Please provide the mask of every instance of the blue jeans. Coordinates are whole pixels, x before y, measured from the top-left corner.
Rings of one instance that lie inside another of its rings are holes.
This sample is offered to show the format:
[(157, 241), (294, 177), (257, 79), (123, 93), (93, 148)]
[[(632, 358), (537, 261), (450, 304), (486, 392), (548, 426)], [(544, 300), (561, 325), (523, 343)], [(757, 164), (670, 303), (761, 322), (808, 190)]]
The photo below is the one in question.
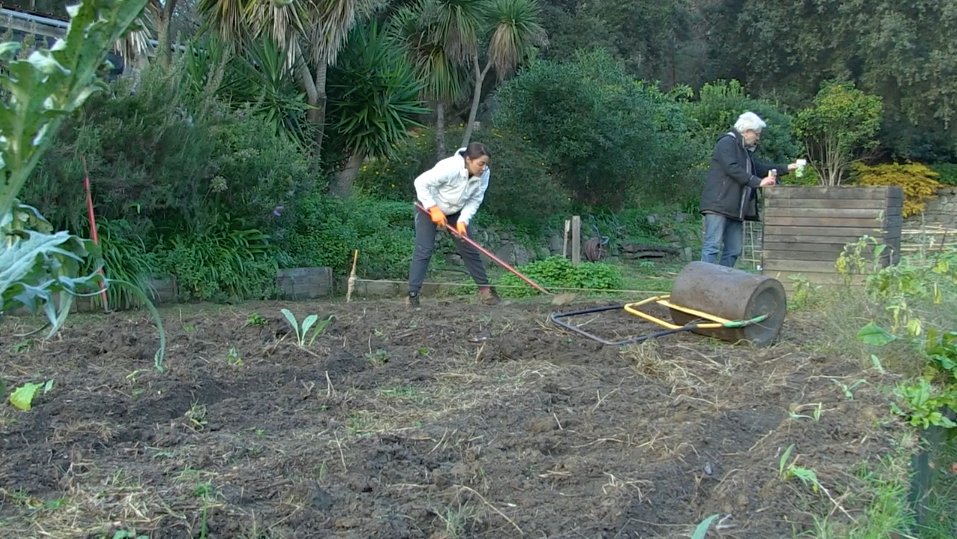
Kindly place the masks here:
[[(735, 220), (722, 215), (709, 213), (705, 214), (704, 225), (704, 236), (701, 261), (711, 263), (718, 263), (723, 266), (734, 267), (737, 259), (742, 254), (743, 242), (743, 221)], [(718, 257), (719, 250), (721, 254), (719, 261)]]

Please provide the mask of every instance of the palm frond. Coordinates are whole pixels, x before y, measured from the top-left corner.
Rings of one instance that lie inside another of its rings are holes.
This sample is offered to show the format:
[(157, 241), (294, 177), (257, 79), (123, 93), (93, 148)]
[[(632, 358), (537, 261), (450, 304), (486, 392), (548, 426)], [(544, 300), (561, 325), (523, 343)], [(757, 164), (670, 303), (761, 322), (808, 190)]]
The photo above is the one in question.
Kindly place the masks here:
[(539, 9), (536, 0), (493, 0), (491, 7), (491, 15), (494, 21), (494, 29), (490, 39), (488, 53), (489, 59), (500, 81), (512, 73), (534, 47), (548, 46), (547, 34), (539, 22)]
[(422, 6), (423, 19), (434, 34), (434, 38), (439, 42), (443, 43), (449, 57), (453, 62), (462, 63), (467, 63), (477, 56), (479, 44), (488, 16), (486, 0), (425, 0)]
[(246, 4), (250, 3), (250, 0), (200, 0), (197, 9), (204, 18), (208, 26), (214, 28), (219, 34), (220, 38), (227, 42), (238, 40), (247, 34), (247, 20), (246, 16), (247, 8)]
[(356, 22), (357, 12), (361, 11), (369, 5), (369, 0), (311, 0), (310, 5), (306, 36), (310, 49), (310, 58), (313, 63), (317, 64), (324, 62), (330, 65), (335, 64), (338, 55), (349, 36)]

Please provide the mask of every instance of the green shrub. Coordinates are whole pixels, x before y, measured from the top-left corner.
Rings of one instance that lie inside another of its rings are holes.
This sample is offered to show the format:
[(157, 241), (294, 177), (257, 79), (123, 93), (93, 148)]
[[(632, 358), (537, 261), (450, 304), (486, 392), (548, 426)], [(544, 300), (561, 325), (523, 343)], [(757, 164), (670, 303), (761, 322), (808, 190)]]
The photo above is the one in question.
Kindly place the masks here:
[(789, 162), (803, 154), (803, 150), (797, 143), (792, 134), (792, 117), (781, 109), (778, 105), (767, 100), (754, 98), (747, 95), (742, 85), (736, 80), (726, 81), (721, 80), (702, 86), (697, 99), (685, 103), (684, 108), (688, 116), (696, 123), (699, 136), (708, 147), (709, 155), (719, 137), (730, 130), (740, 114), (750, 110), (759, 115), (768, 125), (762, 132), (758, 153), (762, 161), (780, 163)]
[(690, 196), (685, 182), (692, 178), (692, 165), (701, 160), (680, 107), (652, 86), (633, 79), (607, 51), (600, 49), (592, 52), (579, 51), (571, 63), (536, 61), (499, 88), (496, 95), (497, 110), (493, 119), (497, 128), (522, 135), (543, 155), (553, 177), (572, 193), (578, 203), (617, 211), (628, 202), (624, 194), (644, 192), (661, 200), (676, 196)]
[[(563, 289), (613, 290), (622, 288), (624, 283), (623, 276), (620, 267), (608, 264), (584, 262), (575, 267), (566, 257), (554, 256), (515, 268), (533, 281), (547, 289), (555, 289), (558, 293)], [(527, 297), (539, 294), (538, 291), (513, 274), (509, 273), (497, 280), (494, 284), (502, 287), (499, 291), (503, 297)]]
[(125, 219), (141, 235), (160, 228), (162, 234), (183, 234), (221, 225), (221, 221), (244, 220), (248, 226), (267, 229), (273, 224), (272, 211), (279, 205), (289, 210), (316, 182), (315, 163), (274, 132), (262, 118), (245, 110), (233, 111), (214, 101), (192, 104), (181, 83), (182, 73), (154, 68), (146, 69), (134, 94), (127, 78), (111, 84), (111, 91), (92, 97), (81, 114), (72, 120), (68, 128), (60, 131), (51, 150), (44, 156), (22, 198), (44, 212), (55, 225), (79, 229), (86, 220), (82, 157), (87, 162), (98, 217), (110, 220)]
[(268, 238), (257, 229), (235, 230), (222, 228), (195, 235), (176, 235), (169, 238), (161, 248), (159, 256), (161, 269), (176, 276), (180, 294), (183, 298), (220, 302), (229, 302), (272, 297), (275, 292), (275, 279), (278, 270), (276, 250), (268, 243)]
[(315, 191), (307, 197), (287, 224), (288, 228), (279, 245), (290, 254), (290, 264), (297, 266), (329, 266), (339, 275), (347, 274), (351, 266), (353, 250), (360, 249), (357, 271), (363, 278), (392, 278), (407, 274), (414, 245), (413, 208), (411, 202), (382, 201), (367, 197), (358, 197), (344, 200)]
[[(101, 248), (104, 274), (109, 280), (121, 280), (131, 283), (149, 295), (151, 293), (148, 282), (155, 274), (159, 273), (159, 261), (156, 254), (150, 251), (141, 236), (136, 233), (128, 222), (122, 219), (114, 221), (99, 219), (97, 223), (98, 240)], [(112, 286), (107, 289), (107, 300), (110, 308), (123, 309), (141, 305), (140, 301), (126, 287)], [(88, 259), (83, 271), (87, 273), (94, 271), (97, 260)], [(101, 306), (100, 295), (93, 297), (94, 305)]]
[(941, 184), (953, 186), (957, 186), (957, 164), (951, 163), (940, 163), (930, 167), (933, 171), (937, 172), (939, 176), (936, 180)]
[(548, 156), (532, 144), (528, 138), (507, 130), (482, 129), (475, 132), (472, 139), (486, 145), (492, 155), (490, 184), (480, 212), (487, 213), (498, 220), (525, 227), (536, 228), (554, 215), (562, 215), (570, 211), (571, 195), (552, 174)]

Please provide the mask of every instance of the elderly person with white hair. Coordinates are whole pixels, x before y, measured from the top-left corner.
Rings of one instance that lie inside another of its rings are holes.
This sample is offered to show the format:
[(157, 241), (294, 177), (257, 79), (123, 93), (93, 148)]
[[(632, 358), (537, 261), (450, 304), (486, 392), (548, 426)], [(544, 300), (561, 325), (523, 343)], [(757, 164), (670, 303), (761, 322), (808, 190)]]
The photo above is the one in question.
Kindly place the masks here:
[(798, 167), (797, 163), (785, 165), (765, 164), (754, 159), (753, 154), (766, 123), (754, 112), (746, 112), (738, 118), (732, 130), (719, 137), (714, 150), (700, 205), (700, 211), (704, 216), (704, 237), (701, 261), (733, 267), (743, 248), (743, 221), (759, 221), (756, 196), (758, 188), (775, 185), (777, 175), (784, 175)]

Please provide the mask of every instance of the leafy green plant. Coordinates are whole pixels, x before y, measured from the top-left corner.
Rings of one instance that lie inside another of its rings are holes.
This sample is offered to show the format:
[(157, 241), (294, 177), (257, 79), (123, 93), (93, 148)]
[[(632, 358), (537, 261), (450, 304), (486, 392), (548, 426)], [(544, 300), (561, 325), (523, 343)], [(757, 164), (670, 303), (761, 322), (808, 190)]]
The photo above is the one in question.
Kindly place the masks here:
[(698, 524), (692, 534), (691, 539), (706, 539), (708, 531), (713, 521), (719, 517), (718, 513), (713, 515), (711, 515)]
[[(129, 282), (138, 289), (151, 292), (149, 280), (156, 272), (158, 262), (155, 255), (150, 252), (142, 238), (132, 228), (129, 222), (123, 219), (115, 220), (101, 219), (97, 221), (98, 236), (102, 252), (103, 268), (107, 279)], [(110, 287), (107, 291), (107, 300), (110, 308), (126, 309), (138, 303), (138, 298), (126, 288)], [(90, 260), (83, 271), (92, 271), (96, 269)], [(94, 305), (99, 305), (102, 301), (99, 295), (93, 296)]]
[(952, 186), (957, 186), (957, 164), (953, 163), (939, 163), (929, 167), (938, 174), (937, 181), (942, 184)]
[(853, 390), (857, 387), (867, 382), (866, 380), (860, 379), (853, 382), (849, 385), (845, 384), (837, 379), (831, 379), (831, 381), (839, 387), (842, 391), (845, 397), (849, 400), (853, 400), (854, 398)]
[(822, 287), (819, 285), (815, 285), (806, 277), (800, 274), (788, 276), (793, 284), (793, 292), (789, 302), (793, 307), (798, 308), (805, 306), (808, 302)]
[[(552, 288), (556, 290), (569, 289), (613, 290), (622, 288), (624, 281), (620, 267), (603, 263), (585, 263), (575, 266), (566, 257), (554, 256), (533, 262), (517, 268), (526, 276), (547, 289)], [(540, 293), (510, 272), (495, 283), (502, 286), (501, 295), (508, 297), (526, 297), (535, 295)]]
[[(298, 346), (302, 347), (311, 346), (317, 337), (334, 318), (331, 314), (327, 319), (320, 321), (318, 315), (314, 314), (309, 315), (305, 318), (300, 326), (297, 319), (293, 313), (284, 307), (281, 312), (294, 330), (296, 335)], [(311, 338), (308, 335), (309, 331), (315, 325)]]
[(269, 321), (265, 317), (258, 313), (253, 312), (249, 315), (247, 319), (246, 326), (263, 326), (268, 325)]
[[(92, 242), (63, 231), (53, 233), (53, 227), (33, 208), (21, 205), (17, 197), (63, 122), (93, 94), (104, 87), (96, 78), (109, 49), (126, 32), (143, 10), (147, 0), (86, 0), (81, 4), (68, 7), (70, 22), (65, 38), (50, 50), (36, 50), (25, 59), (16, 58), (19, 43), (0, 43), (0, 85), (4, 92), (0, 114), (0, 167), (0, 309), (5, 312), (23, 306), (35, 312), (42, 307), (51, 328), (50, 337), (63, 325), (75, 296), (104, 281), (96, 272), (83, 276), (80, 269), (89, 256), (99, 257), (99, 250)], [(141, 298), (151, 310), (160, 332), (160, 346), (155, 359), (156, 367), (161, 370), (165, 349), (165, 336), (159, 314), (139, 290)], [(53, 303), (54, 294), (59, 294), (59, 313)]]
[(12, 392), (9, 397), (9, 401), (17, 408), (24, 411), (28, 411), (32, 408), (34, 400), (38, 391), (42, 389), (44, 395), (52, 391), (54, 384), (54, 380), (52, 379), (42, 383), (27, 383), (19, 387)]
[(231, 230), (224, 226), (219, 226), (203, 234), (181, 235), (170, 238), (168, 249), (161, 254), (161, 263), (164, 270), (176, 276), (179, 283), (191, 297), (204, 300), (229, 301), (268, 297), (275, 286), (274, 282), (278, 268), (273, 248), (268, 241), (268, 236), (256, 229)]

